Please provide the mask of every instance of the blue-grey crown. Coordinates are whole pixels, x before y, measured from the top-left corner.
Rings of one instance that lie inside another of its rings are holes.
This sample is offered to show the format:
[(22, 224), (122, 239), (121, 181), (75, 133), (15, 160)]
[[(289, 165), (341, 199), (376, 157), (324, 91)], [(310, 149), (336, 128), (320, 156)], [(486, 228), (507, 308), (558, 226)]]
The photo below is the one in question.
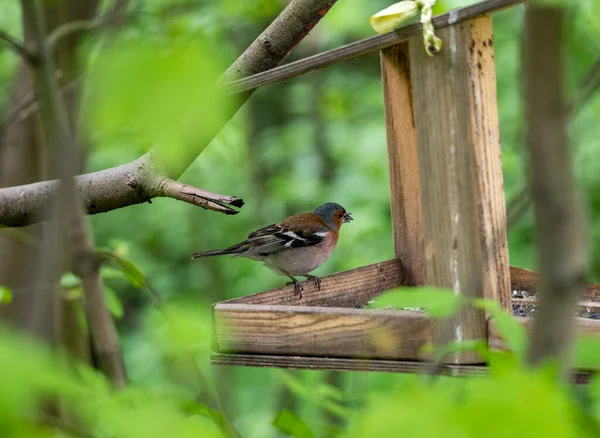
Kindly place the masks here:
[(345, 211), (345, 209), (340, 205), (336, 203), (329, 202), (322, 205), (316, 208), (313, 212), (320, 216), (325, 222), (326, 224), (332, 228), (337, 229), (337, 227), (332, 223), (333, 216), (335, 212), (341, 210)]

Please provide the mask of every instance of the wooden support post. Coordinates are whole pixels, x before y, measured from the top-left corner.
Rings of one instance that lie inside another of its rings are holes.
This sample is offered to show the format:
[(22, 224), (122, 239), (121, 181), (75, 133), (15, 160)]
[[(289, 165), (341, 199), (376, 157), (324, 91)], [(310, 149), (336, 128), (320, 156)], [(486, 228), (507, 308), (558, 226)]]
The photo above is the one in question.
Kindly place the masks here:
[(408, 42), (381, 51), (381, 64), (387, 134), (389, 171), (390, 176), (392, 227), (393, 232), (395, 257), (399, 259), (406, 271), (406, 285), (424, 285), (426, 280), (426, 269), (423, 248), (423, 235), (418, 156), (414, 122), (408, 51)]
[[(422, 35), (414, 35), (409, 42), (409, 58), (422, 199), (424, 243), (428, 284), (449, 288), (469, 298), (483, 297), (497, 299), (505, 309), (510, 307), (510, 287), (504, 198), (498, 123), (492, 25), (492, 17), (484, 17), (455, 24), (437, 31), (444, 45), (440, 54), (432, 58), (424, 52)], [(484, 313), (468, 305), (457, 316), (438, 322), (434, 328), (434, 343), (441, 344), (456, 341), (488, 338)], [(474, 353), (467, 352), (446, 357), (445, 362), (456, 363), (476, 363), (482, 360)]]

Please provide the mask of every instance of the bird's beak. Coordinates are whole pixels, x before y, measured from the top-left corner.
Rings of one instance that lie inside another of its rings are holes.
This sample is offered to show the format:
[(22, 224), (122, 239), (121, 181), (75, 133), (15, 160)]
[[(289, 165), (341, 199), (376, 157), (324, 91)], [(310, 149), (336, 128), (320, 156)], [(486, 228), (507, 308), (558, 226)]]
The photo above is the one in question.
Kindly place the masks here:
[(348, 213), (345, 213), (342, 219), (342, 223), (346, 223), (351, 221), (354, 220), (352, 216), (351, 217), (351, 213), (347, 212)]

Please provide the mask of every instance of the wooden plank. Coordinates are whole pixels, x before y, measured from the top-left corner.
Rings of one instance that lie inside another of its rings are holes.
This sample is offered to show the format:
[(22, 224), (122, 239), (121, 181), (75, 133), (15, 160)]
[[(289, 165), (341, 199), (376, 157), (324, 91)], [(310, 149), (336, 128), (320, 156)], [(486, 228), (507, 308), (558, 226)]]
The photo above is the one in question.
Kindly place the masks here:
[(231, 304), (220, 303), (214, 307), (215, 334), (215, 350), (222, 352), (283, 355), (300, 355), (355, 358), (419, 360), (428, 358), (419, 351), (424, 345), (431, 342), (431, 324), (425, 313), (409, 311), (348, 309), (299, 306), (282, 306)]
[[(363, 307), (369, 301), (381, 293), (395, 287), (407, 284), (405, 270), (401, 262), (395, 259), (394, 259), (330, 275), (322, 278), (322, 286), (320, 291), (316, 290), (311, 282), (304, 282), (305, 292), (300, 300), (296, 295), (292, 286), (286, 286), (224, 301), (221, 303), (242, 304), (291, 305), (334, 307)], [(536, 272), (510, 266), (511, 290), (526, 291), (535, 293)], [(600, 285), (594, 284), (588, 284), (589, 296), (585, 297), (587, 301), (600, 301)]]
[(467, 63), (470, 88), (471, 131), (474, 153), (478, 194), (477, 201), (480, 229), (480, 238), (484, 272), (483, 279), (484, 297), (497, 300), (503, 309), (511, 311), (511, 293), (506, 218), (506, 206), (503, 179), (496, 84), (495, 56), (494, 52), (492, 18), (486, 17), (465, 23), (471, 36), (468, 42)]
[[(310, 71), (323, 68), (341, 62), (376, 51), (382, 50), (406, 41), (413, 35), (422, 35), (422, 26), (419, 22), (401, 27), (394, 31), (382, 35), (378, 35), (368, 38), (334, 49), (274, 68), (264, 72), (224, 84), (225, 91), (230, 94), (240, 93), (254, 89), (267, 84), (280, 81), (304, 74)], [(487, 0), (434, 17), (433, 24), (436, 29), (441, 29), (459, 22), (494, 13), (504, 9), (522, 4), (525, 0)], [(446, 41), (443, 42), (446, 48)]]
[(434, 371), (440, 375), (460, 377), (467, 376), (488, 376), (488, 370), (486, 366), (476, 365), (444, 365), (437, 367), (433, 362), (413, 362), (409, 361), (356, 359), (321, 357), (297, 356), (258, 355), (248, 354), (233, 354), (213, 353), (211, 357), (211, 363), (216, 365), (267, 367), (318, 370), (347, 371), (365, 371), (422, 374), (430, 373)]
[[(444, 365), (437, 367), (433, 363), (402, 361), (353, 359), (299, 356), (281, 356), (213, 353), (211, 357), (211, 364), (215, 365), (302, 369), (313, 370), (354, 371), (389, 372), (396, 373), (429, 374), (435, 369), (437, 375), (456, 377), (485, 377), (489, 375), (489, 371), (486, 366), (478, 365)], [(593, 371), (579, 370), (570, 372), (571, 382), (577, 384), (588, 384), (595, 373)]]
[(265, 304), (340, 307), (361, 307), (376, 296), (385, 291), (404, 284), (405, 275), (404, 270), (399, 260), (394, 259), (330, 275), (322, 278), (321, 289), (317, 290), (309, 280), (303, 283), (305, 290), (299, 299), (292, 285), (229, 300), (222, 304)]
[(413, 114), (409, 59), (408, 58), (408, 42), (381, 51), (381, 65), (387, 137), (391, 200), (392, 228), (393, 232), (395, 257), (401, 260), (406, 272), (406, 283), (412, 285), (422, 285), (426, 283), (426, 269), (423, 245), (423, 233), (417, 144)]
[[(510, 268), (511, 284), (511, 289), (514, 291), (526, 291), (531, 294), (537, 294), (537, 282), (539, 274), (534, 271), (522, 268), (511, 266)], [(585, 301), (591, 301), (600, 302), (600, 284), (591, 283), (587, 283), (586, 291), (584, 292), (583, 299)]]
[[(508, 273), (507, 259), (490, 255), (495, 251), (502, 251), (507, 243), (495, 240), (507, 237), (495, 228), (505, 226), (504, 205), (499, 205), (498, 200), (502, 187), (500, 160), (496, 156), (497, 150), (487, 153), (483, 150), (490, 145), (488, 129), (497, 124), (495, 92), (487, 82), (496, 80), (490, 72), (494, 68), (492, 55), (482, 53), (493, 51), (490, 17), (484, 17), (454, 25), (438, 31), (438, 35), (444, 42), (444, 50), (436, 57), (429, 57), (422, 48), (422, 35), (411, 37), (409, 44), (414, 113), (417, 136), (422, 199), (425, 251), (428, 284), (449, 288), (469, 298), (485, 297), (495, 299), (510, 295), (509, 278), (499, 278)], [(436, 323), (434, 330), (434, 342), (442, 345), (455, 340), (487, 339), (484, 312), (467, 305), (455, 316)], [(473, 352), (464, 352), (446, 357), (449, 363), (462, 364), (479, 363), (481, 358)], [(483, 127), (476, 125), (483, 121)]]

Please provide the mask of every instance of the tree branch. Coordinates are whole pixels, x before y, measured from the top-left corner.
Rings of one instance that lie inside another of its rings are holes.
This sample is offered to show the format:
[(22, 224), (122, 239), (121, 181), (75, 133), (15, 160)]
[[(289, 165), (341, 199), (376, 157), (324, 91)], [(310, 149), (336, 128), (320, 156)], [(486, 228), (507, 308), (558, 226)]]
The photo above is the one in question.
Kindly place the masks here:
[[(76, 177), (77, 186), (84, 199), (89, 214), (99, 213), (149, 201), (152, 197), (167, 196), (233, 215), (238, 212), (227, 205), (238, 207), (243, 206), (243, 201), (239, 198), (217, 195), (198, 189), (188, 192), (180, 192), (171, 184), (161, 187), (160, 183), (167, 178), (175, 180), (182, 174), (218, 133), (223, 126), (219, 126), (208, 136), (206, 141), (200, 142), (185, 152), (178, 167), (166, 175), (158, 172), (153, 164), (150, 153), (128, 164)], [(292, 0), (284, 10), (222, 76), (221, 81), (227, 82), (244, 74), (252, 74), (267, 70), (279, 64), (319, 21), (333, 5), (336, 0)], [(0, 224), (11, 226), (21, 226), (42, 221), (40, 213), (58, 186), (57, 181), (47, 181), (23, 186), (0, 189)], [(233, 116), (252, 93), (244, 93), (229, 115)]]
[[(8, 113), (0, 124), (0, 138), (14, 126), (23, 121), (39, 110), (39, 105), (35, 93), (28, 94)], [(83, 76), (80, 76), (61, 88), (60, 92), (63, 96), (76, 90), (82, 82)]]
[(17, 54), (22, 57), (25, 61), (31, 64), (34, 64), (36, 60), (36, 56), (30, 51), (25, 47), (24, 43), (20, 41), (11, 35), (4, 31), (0, 30), (0, 40), (5, 41), (10, 48)]
[(526, 144), (529, 152), (530, 184), (539, 238), (540, 267), (538, 312), (534, 322), (528, 358), (530, 364), (535, 366), (553, 360), (562, 372), (567, 367), (576, 326), (574, 316), (578, 301), (586, 286), (586, 252), (584, 218), (582, 206), (573, 174), (569, 151), (567, 130), (569, 115), (566, 109), (564, 94), (564, 55), (563, 38), (565, 8), (557, 6), (542, 5), (538, 2), (531, 2), (526, 6), (523, 63), (523, 76), (525, 80), (525, 118), (527, 125)]
[(66, 23), (56, 28), (46, 39), (46, 45), (50, 53), (54, 53), (54, 49), (60, 40), (75, 32), (88, 31), (95, 29), (110, 23), (113, 19), (117, 18), (122, 9), (126, 6), (128, 0), (115, 0), (112, 8), (106, 13), (91, 20), (77, 20)]
[[(234, 207), (242, 207), (245, 201), (233, 196), (221, 195), (176, 182), (156, 172), (151, 160), (150, 152), (129, 164), (75, 177), (77, 189), (82, 196), (88, 214), (97, 214), (132, 205), (149, 202), (156, 197), (171, 197), (203, 208), (228, 214), (238, 214)], [(58, 180), (54, 180), (0, 189), (0, 224), (13, 227), (25, 226), (42, 221), (45, 210), (52, 200), (60, 184)]]

